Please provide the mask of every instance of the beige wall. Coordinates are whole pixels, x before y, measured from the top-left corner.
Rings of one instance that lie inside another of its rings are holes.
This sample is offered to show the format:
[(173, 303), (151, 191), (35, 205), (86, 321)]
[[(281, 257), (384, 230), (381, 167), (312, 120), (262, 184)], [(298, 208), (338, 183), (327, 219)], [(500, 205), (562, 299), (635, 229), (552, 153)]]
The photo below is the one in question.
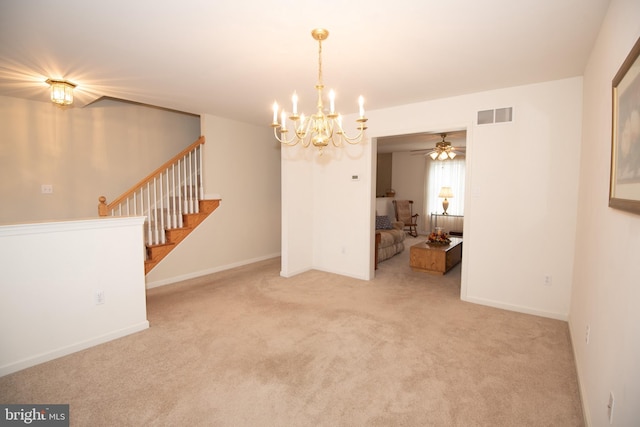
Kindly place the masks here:
[(417, 222), (418, 224), (417, 230), (419, 234), (426, 234), (429, 229), (429, 217), (425, 205), (425, 187), (426, 161), (423, 156), (416, 156), (412, 155), (408, 152), (393, 152), (393, 163), (392, 184), (396, 193), (395, 198), (413, 200), (413, 213), (419, 215)]
[(376, 194), (377, 197), (385, 197), (388, 190), (393, 188), (392, 183), (392, 153), (377, 153)]
[[(112, 200), (150, 173), (200, 136), (200, 119), (196, 116), (110, 100), (102, 100), (83, 108), (60, 109), (52, 104), (0, 96), (0, 204), (0, 224), (47, 220), (73, 219), (97, 216), (98, 196), (103, 195)], [(54, 194), (41, 194), (41, 184), (53, 184)]]
[[(111, 201), (197, 139), (201, 134), (205, 136), (204, 180), (205, 196), (209, 198), (222, 197), (221, 206), (193, 233), (146, 277), (147, 287), (162, 285), (280, 255), (281, 234), (280, 183), (280, 147), (274, 140), (270, 129), (205, 115), (201, 117), (111, 100), (103, 100), (83, 108), (61, 109), (50, 104), (0, 96), (0, 194), (1, 200), (0, 223), (12, 223), (97, 217), (98, 196), (105, 195)], [(46, 195), (40, 193), (41, 184), (53, 184), (54, 194)]]
[(280, 148), (269, 127), (252, 125), (209, 115), (202, 115), (202, 132), (206, 139), (204, 150), (204, 176), (205, 198), (222, 198), (220, 206), (162, 262), (147, 275), (147, 287), (153, 287), (204, 275), (268, 258), (279, 256), (281, 244)]
[[(572, 283), (570, 326), (585, 411), (590, 426), (608, 426), (607, 407), (610, 392), (614, 395), (615, 400), (612, 426), (637, 426), (640, 419), (640, 350), (640, 215), (619, 211), (608, 207), (611, 135), (611, 82), (633, 45), (640, 36), (640, 1), (613, 0), (584, 74), (584, 93), (580, 184), (575, 253), (574, 279)], [(587, 326), (590, 330), (589, 343), (585, 342)]]

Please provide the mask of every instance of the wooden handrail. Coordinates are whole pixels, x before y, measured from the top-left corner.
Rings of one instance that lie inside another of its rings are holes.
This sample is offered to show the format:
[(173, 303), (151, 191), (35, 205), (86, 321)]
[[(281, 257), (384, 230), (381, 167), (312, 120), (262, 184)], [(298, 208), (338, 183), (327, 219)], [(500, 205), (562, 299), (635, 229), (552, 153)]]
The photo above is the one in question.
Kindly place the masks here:
[(139, 188), (158, 175), (187, 154), (199, 145), (205, 143), (205, 137), (200, 135), (199, 139), (194, 142), (154, 171), (116, 199), (108, 204), (106, 208), (104, 206), (107, 199), (103, 196), (99, 196), (99, 216), (106, 216), (107, 212), (129, 197)]

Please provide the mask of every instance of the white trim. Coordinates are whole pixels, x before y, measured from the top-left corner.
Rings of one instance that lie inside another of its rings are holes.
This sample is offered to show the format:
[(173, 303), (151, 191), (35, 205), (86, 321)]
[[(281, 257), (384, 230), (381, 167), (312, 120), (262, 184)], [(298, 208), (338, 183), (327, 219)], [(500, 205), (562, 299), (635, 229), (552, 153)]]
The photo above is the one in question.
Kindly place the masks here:
[(196, 272), (173, 277), (166, 279), (147, 283), (146, 289), (151, 289), (157, 287), (168, 285), (203, 276), (219, 272), (265, 260), (275, 258), (281, 256), (280, 252), (251, 259), (241, 261), (225, 265), (219, 266), (204, 270), (201, 270)]
[[(588, 405), (587, 398), (588, 396), (584, 379), (586, 378), (585, 374), (581, 371), (581, 367), (585, 365), (578, 360), (578, 354), (575, 350), (576, 344), (578, 341), (574, 338), (572, 323), (569, 319), (569, 332), (573, 355), (576, 368), (578, 387), (584, 422), (586, 427), (590, 427), (592, 425), (590, 413), (587, 409)], [(585, 335), (577, 334), (579, 341)]]
[(289, 272), (285, 273), (285, 272), (281, 270), (280, 275), (282, 277), (286, 278), (290, 278), (303, 273), (314, 270), (312, 269), (314, 268), (306, 268), (298, 270), (291, 272)]
[(0, 377), (58, 358), (101, 344), (144, 330), (149, 328), (149, 322), (145, 321), (140, 323), (87, 340), (79, 342), (56, 349), (31, 357), (5, 365), (0, 367)]
[(521, 313), (534, 315), (564, 321), (568, 321), (568, 313), (559, 313), (540, 310), (528, 307), (510, 304), (506, 304), (501, 302), (482, 298), (470, 297), (466, 297), (462, 296), (461, 300), (469, 302), (492, 307)]
[(56, 221), (32, 223), (27, 223), (4, 225), (0, 225), (0, 237), (8, 236), (73, 231), (92, 229), (119, 228), (129, 226), (139, 226), (144, 224), (145, 217), (136, 216), (134, 217), (106, 217), (85, 219), (64, 221)]

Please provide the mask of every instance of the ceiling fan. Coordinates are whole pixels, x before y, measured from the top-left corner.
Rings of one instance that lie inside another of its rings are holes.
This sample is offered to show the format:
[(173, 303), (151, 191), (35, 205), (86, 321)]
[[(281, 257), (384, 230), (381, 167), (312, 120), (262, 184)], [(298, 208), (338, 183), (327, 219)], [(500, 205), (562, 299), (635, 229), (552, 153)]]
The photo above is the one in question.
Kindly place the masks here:
[(415, 155), (421, 154), (425, 156), (430, 156), (434, 160), (443, 160), (452, 159), (456, 157), (456, 155), (464, 155), (467, 150), (463, 147), (456, 148), (452, 146), (450, 142), (445, 140), (447, 135), (446, 133), (440, 134), (442, 141), (437, 142), (435, 148), (431, 149), (413, 150), (410, 152)]

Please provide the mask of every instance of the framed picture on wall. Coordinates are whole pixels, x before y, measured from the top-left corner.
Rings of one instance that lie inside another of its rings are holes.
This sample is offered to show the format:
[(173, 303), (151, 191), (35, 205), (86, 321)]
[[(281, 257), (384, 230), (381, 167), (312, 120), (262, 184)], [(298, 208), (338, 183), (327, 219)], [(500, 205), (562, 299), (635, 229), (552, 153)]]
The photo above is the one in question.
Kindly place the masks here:
[(640, 40), (639, 38), (612, 81), (613, 95), (611, 168), (609, 206), (618, 209), (640, 214), (640, 58)]

